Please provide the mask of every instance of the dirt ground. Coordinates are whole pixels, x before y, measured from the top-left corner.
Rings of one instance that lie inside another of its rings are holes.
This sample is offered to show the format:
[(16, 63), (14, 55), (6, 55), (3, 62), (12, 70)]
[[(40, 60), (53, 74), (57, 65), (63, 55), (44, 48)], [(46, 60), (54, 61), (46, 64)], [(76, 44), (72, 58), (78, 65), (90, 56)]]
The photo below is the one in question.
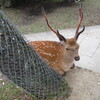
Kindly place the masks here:
[(70, 95), (69, 98), (65, 100), (100, 100), (100, 73), (95, 73), (91, 71), (84, 69), (78, 68), (80, 67), (75, 67), (75, 68), (68, 72), (64, 78), (66, 79), (69, 85), (72, 89), (71, 97)]
[[(100, 100), (100, 73), (96, 73), (88, 70), (79, 68), (80, 67), (75, 67), (75, 68), (68, 72), (64, 77), (66, 81), (67, 81), (69, 85), (72, 89), (72, 92), (70, 96), (68, 96), (70, 97), (64, 100)], [(26, 95), (27, 97), (27, 99), (26, 98), (25, 96), (25, 99), (23, 99), (21, 96), (19, 100), (31, 100), (33, 99), (31, 98)], [(4, 78), (3, 79), (5, 78), (1, 76), (3, 75), (0, 75), (0, 79)], [(11, 99), (9, 97), (9, 100), (16, 100), (14, 99), (12, 99), (12, 96)], [(14, 96), (16, 97), (16, 99), (17, 100), (17, 98), (18, 96)], [(22, 93), (18, 95), (22, 96), (20, 95), (24, 93)], [(0, 86), (1, 88), (1, 83)], [(5, 100), (4, 98), (3, 100)]]

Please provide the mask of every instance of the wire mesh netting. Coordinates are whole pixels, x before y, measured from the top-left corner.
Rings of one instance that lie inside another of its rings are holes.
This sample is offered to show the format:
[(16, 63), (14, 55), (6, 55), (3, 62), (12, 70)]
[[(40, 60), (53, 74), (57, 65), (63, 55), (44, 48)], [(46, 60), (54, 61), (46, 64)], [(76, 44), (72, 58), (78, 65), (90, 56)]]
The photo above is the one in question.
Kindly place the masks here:
[(69, 91), (68, 93), (69, 88), (67, 83), (65, 81), (62, 76), (61, 76), (57, 73), (50, 67), (45, 63), (45, 62), (29, 44), (27, 44), (26, 40), (18, 33), (20, 33), (16, 28), (3, 13), (4, 12), (0, 11), (0, 71), (5, 75), (14, 83), (20, 87), (24, 89), (34, 96), (35, 99), (40, 100), (44, 99), (46, 100), (50, 98), (55, 96), (62, 97), (69, 95)]

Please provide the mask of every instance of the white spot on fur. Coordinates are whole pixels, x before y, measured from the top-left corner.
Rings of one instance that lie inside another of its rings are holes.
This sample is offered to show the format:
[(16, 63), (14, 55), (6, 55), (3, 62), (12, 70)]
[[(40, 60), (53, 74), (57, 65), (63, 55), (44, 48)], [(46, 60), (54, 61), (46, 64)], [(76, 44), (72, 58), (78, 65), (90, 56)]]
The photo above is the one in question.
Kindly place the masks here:
[(52, 57), (52, 54), (44, 52), (41, 53), (44, 54), (48, 56)]

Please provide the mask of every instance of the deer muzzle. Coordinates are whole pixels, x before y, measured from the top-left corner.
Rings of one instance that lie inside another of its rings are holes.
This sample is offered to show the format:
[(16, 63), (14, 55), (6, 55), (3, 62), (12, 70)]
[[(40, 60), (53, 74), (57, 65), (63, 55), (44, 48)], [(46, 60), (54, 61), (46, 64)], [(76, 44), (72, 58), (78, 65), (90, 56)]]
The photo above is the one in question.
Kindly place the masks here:
[(74, 61), (79, 61), (80, 59), (80, 57), (78, 56), (74, 58), (76, 60)]

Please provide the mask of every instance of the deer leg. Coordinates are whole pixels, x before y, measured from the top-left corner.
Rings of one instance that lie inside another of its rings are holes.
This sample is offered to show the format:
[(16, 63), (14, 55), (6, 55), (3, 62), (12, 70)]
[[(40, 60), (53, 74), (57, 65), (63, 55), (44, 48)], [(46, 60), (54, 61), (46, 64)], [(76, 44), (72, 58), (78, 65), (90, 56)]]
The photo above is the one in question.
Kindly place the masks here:
[(60, 75), (64, 75), (66, 73), (61, 69), (55, 69)]
[(73, 69), (75, 66), (74, 62), (72, 66), (70, 69)]

